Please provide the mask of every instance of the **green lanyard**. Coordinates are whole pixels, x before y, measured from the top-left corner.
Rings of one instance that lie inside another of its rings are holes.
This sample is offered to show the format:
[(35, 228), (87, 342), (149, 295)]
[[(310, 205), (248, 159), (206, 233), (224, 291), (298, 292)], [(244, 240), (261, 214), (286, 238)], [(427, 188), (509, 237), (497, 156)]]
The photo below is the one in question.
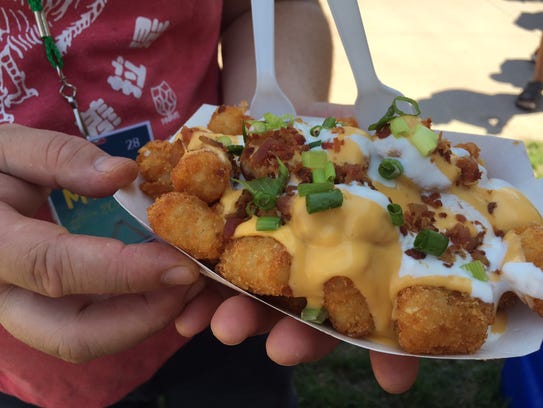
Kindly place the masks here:
[(68, 82), (62, 70), (64, 64), (60, 53), (49, 31), (49, 25), (43, 11), (42, 0), (28, 0), (28, 4), (34, 13), (39, 33), (45, 48), (46, 57), (53, 68), (56, 70), (61, 82), (59, 93), (68, 103), (73, 111), (76, 123), (81, 133), (85, 137), (89, 138), (89, 133), (79, 111), (77, 100), (77, 87)]

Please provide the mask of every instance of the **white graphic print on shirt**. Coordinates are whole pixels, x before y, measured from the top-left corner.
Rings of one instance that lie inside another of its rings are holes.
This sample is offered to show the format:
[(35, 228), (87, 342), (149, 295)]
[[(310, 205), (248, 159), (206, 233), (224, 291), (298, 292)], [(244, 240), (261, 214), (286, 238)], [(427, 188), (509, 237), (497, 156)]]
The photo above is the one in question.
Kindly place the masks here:
[(161, 115), (165, 117), (161, 119), (162, 124), (166, 125), (168, 123), (180, 118), (179, 112), (175, 110), (177, 106), (177, 99), (175, 94), (169, 85), (164, 80), (160, 85), (151, 88), (151, 93), (153, 100), (154, 105), (157, 111)]
[(151, 20), (151, 19), (143, 17), (137, 17), (135, 24), (135, 28), (134, 32), (133, 39), (130, 45), (131, 48), (148, 48), (154, 40), (155, 40), (168, 28), (170, 23), (169, 21), (161, 22), (156, 19)]
[(90, 103), (89, 110), (82, 112), (82, 117), (90, 136), (94, 136), (106, 133), (112, 131), (120, 125), (122, 121), (120, 117), (115, 112), (113, 108), (108, 106), (101, 98)]

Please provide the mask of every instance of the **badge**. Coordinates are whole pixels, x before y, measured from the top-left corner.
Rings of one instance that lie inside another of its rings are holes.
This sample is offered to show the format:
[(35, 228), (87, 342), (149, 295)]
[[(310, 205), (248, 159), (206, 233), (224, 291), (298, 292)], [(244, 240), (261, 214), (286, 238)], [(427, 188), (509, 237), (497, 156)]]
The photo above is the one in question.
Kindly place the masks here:
[[(128, 244), (143, 242), (153, 239), (152, 235), (120, 206), (113, 197), (97, 198), (91, 198), (73, 193), (65, 189), (52, 191), (49, 200), (53, 215), (58, 223), (66, 228), (72, 233), (115, 238)], [(135, 159), (139, 148), (145, 145), (148, 141), (153, 140), (153, 137), (149, 121), (88, 139), (110, 155), (121, 156)]]

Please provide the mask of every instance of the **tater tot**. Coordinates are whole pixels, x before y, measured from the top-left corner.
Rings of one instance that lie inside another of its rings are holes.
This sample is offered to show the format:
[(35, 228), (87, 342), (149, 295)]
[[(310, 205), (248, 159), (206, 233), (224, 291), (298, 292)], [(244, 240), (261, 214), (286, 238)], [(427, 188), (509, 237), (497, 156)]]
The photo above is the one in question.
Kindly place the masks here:
[(474, 298), (468, 294), (439, 287), (421, 286), (411, 286), (401, 291), (395, 301), (393, 317), (399, 345), (408, 353), (441, 355), (472, 353), (478, 350), (486, 340), (488, 327), (494, 322), (494, 305), (485, 303), (478, 299)]
[(172, 170), (183, 155), (185, 150), (181, 141), (170, 143), (169, 141), (155, 140), (150, 142), (138, 150), (138, 155), (136, 159), (141, 176), (146, 180), (140, 186), (141, 190), (148, 195), (152, 197), (156, 197), (160, 195), (173, 190), (170, 174)]
[(207, 204), (195, 196), (178, 192), (170, 192), (159, 197), (148, 209), (148, 217), (150, 225), (156, 234), (168, 242), (184, 250), (196, 258), (206, 260), (214, 260), (218, 259), (223, 249), (223, 235), (224, 221), (222, 217), (211, 209)]
[(374, 329), (374, 322), (365, 298), (355, 286), (351, 280), (346, 277), (339, 276), (329, 279), (324, 285), (324, 306), (328, 313), (330, 321), (335, 330), (348, 336), (353, 337), (362, 337), (371, 333)]
[(209, 122), (208, 127), (212, 132), (228, 135), (242, 135), (242, 127), (243, 121), (250, 118), (245, 113), (247, 107), (246, 105), (236, 106), (221, 105), (218, 109), (215, 110)]
[(285, 296), (291, 296), (292, 292), (289, 286), (289, 280), (292, 257), (282, 244), (270, 237), (248, 236), (231, 241), (225, 250), (216, 269), (223, 277), (241, 288), (260, 295)]
[(226, 155), (221, 152), (204, 149), (187, 152), (173, 169), (171, 173), (171, 177), (173, 185), (176, 191), (183, 192), (194, 195), (207, 203), (212, 203), (220, 199), (226, 189), (229, 185), (232, 174), (232, 166)]

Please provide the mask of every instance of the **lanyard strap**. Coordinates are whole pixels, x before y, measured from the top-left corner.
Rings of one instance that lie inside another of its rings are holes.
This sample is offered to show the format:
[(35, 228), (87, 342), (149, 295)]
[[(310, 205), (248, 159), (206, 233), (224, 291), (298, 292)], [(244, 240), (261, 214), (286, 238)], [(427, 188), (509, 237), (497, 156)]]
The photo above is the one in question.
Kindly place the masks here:
[(61, 83), (59, 91), (60, 95), (68, 102), (73, 112), (78, 129), (84, 137), (89, 137), (89, 133), (83, 120), (79, 110), (78, 103), (76, 98), (77, 94), (77, 88), (67, 80), (62, 70), (64, 65), (62, 57), (49, 31), (49, 25), (43, 10), (42, 0), (28, 0), (29, 5), (34, 14), (40, 36), (44, 45), (46, 56), (50, 64), (56, 71), (60, 79)]

